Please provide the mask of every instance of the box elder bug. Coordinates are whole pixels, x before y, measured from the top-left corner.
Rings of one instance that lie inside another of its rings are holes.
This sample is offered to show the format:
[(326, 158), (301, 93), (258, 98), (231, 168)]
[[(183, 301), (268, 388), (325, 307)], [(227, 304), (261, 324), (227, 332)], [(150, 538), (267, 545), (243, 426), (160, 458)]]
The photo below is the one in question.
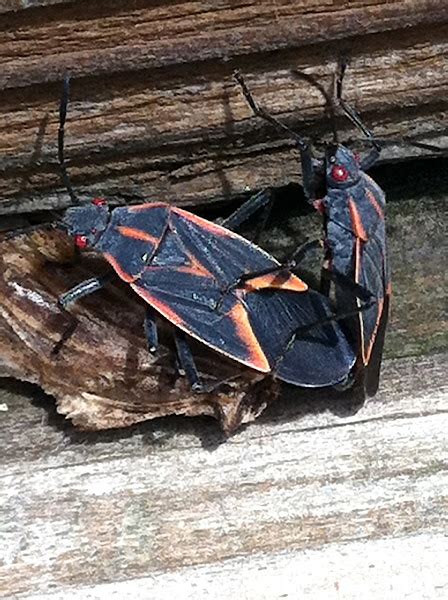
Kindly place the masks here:
[[(220, 353), (263, 373), (270, 373), (282, 380), (297, 385), (315, 387), (334, 385), (345, 381), (352, 368), (356, 358), (332, 311), (330, 302), (324, 295), (312, 290), (295, 275), (283, 268), (279, 273), (279, 264), (272, 256), (226, 227), (237, 227), (245, 217), (244, 206), (220, 226), (186, 211), (161, 202), (110, 209), (103, 200), (95, 199), (91, 204), (69, 208), (63, 217), (62, 227), (73, 237), (77, 248), (90, 248), (100, 253), (112, 267), (111, 273), (84, 281), (60, 297), (60, 303), (63, 307), (101, 288), (116, 276), (128, 283), (147, 304), (145, 330), (149, 348), (155, 351), (157, 344), (156, 311), (173, 324), (178, 360), (194, 389), (205, 391), (194, 362), (185, 333)], [(73, 202), (77, 202), (67, 172), (64, 156), (64, 135), (69, 81), (66, 77), (61, 103), (58, 154), (64, 181)], [(302, 248), (295, 257), (301, 258)]]
[[(257, 104), (240, 73), (236, 71), (235, 76), (253, 113), (289, 134), (296, 143), (301, 156), (303, 187), (306, 198), (324, 217), (324, 231), (325, 267), (322, 271), (321, 291), (330, 296), (330, 283), (334, 281), (337, 312), (346, 314), (341, 324), (357, 356), (357, 363), (351, 380), (362, 386), (367, 396), (374, 396), (378, 389), (381, 363), (391, 292), (391, 285), (386, 248), (385, 207), (385, 193), (365, 172), (376, 163), (382, 149), (379, 142), (364, 125), (359, 116), (342, 98), (342, 82), (347, 63), (342, 60), (339, 65), (336, 81), (336, 98), (346, 116), (361, 130), (372, 147), (371, 151), (362, 158), (338, 142), (335, 120), (335, 110), (334, 101), (312, 77), (301, 72), (293, 72), (317, 87), (323, 94), (331, 111), (334, 141), (327, 146), (324, 159), (315, 159), (307, 141)], [(424, 143), (401, 140), (399, 141), (436, 152), (442, 149)], [(252, 212), (268, 202), (270, 199), (266, 196), (253, 203)], [(316, 193), (323, 188), (325, 193), (319, 199)]]
[[(381, 147), (372, 134), (362, 123), (359, 116), (342, 98), (342, 82), (346, 64), (342, 61), (339, 68), (336, 91), (338, 101), (345, 114), (361, 130), (372, 145), (372, 150), (362, 158), (338, 142), (334, 116), (334, 104), (324, 89), (308, 76), (302, 73), (297, 74), (315, 84), (322, 91), (333, 114), (333, 128), (334, 142), (327, 147), (323, 161), (313, 157), (309, 144), (299, 135), (258, 105), (240, 73), (234, 74), (253, 113), (292, 136), (300, 152), (302, 167), (303, 187), (306, 197), (324, 216), (325, 251), (326, 267), (323, 271), (322, 290), (328, 296), (330, 292), (330, 280), (335, 283), (336, 308), (340, 312), (345, 311), (347, 315), (341, 324), (357, 356), (353, 379), (362, 386), (368, 396), (375, 395), (378, 389), (382, 354), (389, 309), (391, 286), (386, 250), (385, 209), (385, 193), (365, 172), (375, 163), (379, 156)], [(325, 191), (323, 197), (317, 199), (317, 190), (323, 187)], [(417, 146), (438, 149), (417, 142)], [(268, 199), (263, 198), (261, 204)]]

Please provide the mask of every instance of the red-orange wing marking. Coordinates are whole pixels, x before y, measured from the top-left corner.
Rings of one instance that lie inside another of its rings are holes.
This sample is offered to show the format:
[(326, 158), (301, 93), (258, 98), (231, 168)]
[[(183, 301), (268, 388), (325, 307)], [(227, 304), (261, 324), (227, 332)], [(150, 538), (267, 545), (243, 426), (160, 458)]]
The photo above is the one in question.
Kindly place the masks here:
[(244, 343), (245, 347), (250, 350), (250, 362), (244, 362), (262, 372), (269, 372), (271, 368), (267, 359), (259, 344), (250, 324), (247, 312), (243, 305), (238, 302), (231, 310), (228, 314), (234, 324), (239, 337)]
[(350, 215), (355, 236), (365, 242), (369, 241), (363, 225), (361, 217), (357, 208), (356, 204), (351, 197), (348, 201)]
[(188, 254), (188, 258), (190, 263), (191, 264), (178, 267), (175, 269), (178, 271), (191, 274), (197, 276), (212, 278), (214, 279), (214, 275), (191, 254)]
[(135, 284), (131, 284), (131, 286), (136, 292), (142, 298), (155, 308), (165, 317), (172, 323), (178, 326), (188, 332), (188, 329), (186, 329), (183, 319), (165, 303), (156, 298), (146, 290)]
[[(368, 365), (373, 347), (374, 345), (378, 329), (380, 323), (383, 310), (384, 302), (384, 298), (378, 301), (378, 309), (376, 322), (370, 340), (370, 341), (366, 351), (364, 347), (364, 343), (363, 342), (362, 347), (363, 361), (364, 365)], [(364, 340), (361, 341), (364, 342)]]
[(382, 208), (378, 202), (375, 196), (370, 190), (366, 190), (366, 194), (368, 199), (375, 209), (380, 218), (380, 219), (384, 220), (384, 213)]
[(119, 264), (117, 260), (109, 253), (104, 253), (105, 259), (110, 263), (121, 279), (128, 283), (135, 281), (141, 275), (133, 276), (125, 272)]
[(240, 238), (241, 236), (223, 227), (200, 217), (182, 209), (176, 207), (171, 209), (171, 211), (196, 224), (202, 229), (206, 230), (214, 235), (222, 237)]
[(275, 273), (267, 274), (247, 280), (244, 284), (244, 288), (248, 291), (252, 291), (270, 288), (285, 290), (289, 291), (302, 292), (306, 291), (308, 287), (306, 283), (296, 276), (287, 272)]
[[(361, 262), (362, 242), (360, 238), (356, 236), (355, 247), (355, 282), (360, 283)], [(362, 355), (364, 364), (366, 364), (364, 360), (364, 328), (362, 314), (363, 313), (359, 312), (358, 316), (360, 336), (360, 343), (362, 351)], [(362, 301), (358, 298), (356, 301), (358, 308), (362, 308)]]
[(116, 229), (119, 233), (126, 237), (139, 240), (148, 242), (155, 246), (159, 243), (159, 239), (154, 236), (139, 229), (125, 226), (117, 226)]

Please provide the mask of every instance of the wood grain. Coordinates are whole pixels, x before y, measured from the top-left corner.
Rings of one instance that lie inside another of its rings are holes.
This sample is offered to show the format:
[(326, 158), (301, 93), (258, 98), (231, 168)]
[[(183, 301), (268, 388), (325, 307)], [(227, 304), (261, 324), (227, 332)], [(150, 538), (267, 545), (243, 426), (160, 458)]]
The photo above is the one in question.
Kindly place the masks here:
[(49, 7), (46, 11), (4, 17), (6, 25), (17, 30), (15, 35), (6, 34), (0, 43), (5, 60), (0, 78), (0, 88), (61, 79), (67, 69), (75, 75), (134, 70), (167, 66), (173, 64), (196, 62), (199, 56), (200, 60), (227, 59), (232, 55), (262, 52), (332, 40), (339, 38), (404, 28), (416, 25), (437, 23), (446, 18), (446, 6), (442, 0), (396, 0), (386, 3), (375, 0), (365, 0), (347, 5), (339, 2), (297, 1), (278, 0), (274, 3), (260, 3), (253, 0), (245, 3), (221, 2), (217, 7), (208, 1), (190, 2), (163, 2), (149, 3), (145, 0), (128, 3), (115, 0), (91, 3), (75, 2), (61, 9)]
[(76, 434), (59, 430), (53, 417), (46, 421), (43, 398), (33, 405), (19, 390), (3, 397), (8, 410), (1, 413), (0, 433), (3, 461), (0, 490), (3, 564), (0, 568), (0, 580), (7, 597), (42, 598), (166, 597), (207, 598), (211, 589), (217, 598), (232, 598), (237, 588), (239, 598), (273, 598), (288, 593), (295, 597), (355, 598), (360, 589), (372, 598), (442, 598), (446, 592), (446, 540), (448, 497), (446, 432), (448, 424), (447, 354), (423, 359), (387, 361), (381, 393), (356, 414), (342, 415), (338, 404), (323, 395), (319, 400), (298, 402), (293, 393), (245, 431), (219, 446), (219, 436), (210, 424), (166, 420), (142, 426), (131, 434)]
[[(379, 137), (406, 135), (447, 147), (447, 93), (448, 87), (446, 6), (444, 0), (379, 2), (373, 0), (351, 3), (330, 2), (220, 3), (218, 7), (207, 2), (115, 2), (86, 3), (77, 1), (61, 5), (41, 2), (25, 11), (27, 3), (13, 5), (20, 10), (0, 15), (0, 54), (2, 61), (0, 82), (0, 212), (21, 212), (68, 205), (67, 193), (61, 188), (56, 161), (57, 108), (63, 74), (68, 70), (74, 78), (66, 145), (74, 183), (82, 199), (102, 194), (120, 203), (150, 198), (191, 205), (219, 202), (267, 185), (282, 185), (300, 178), (297, 156), (289, 139), (252, 117), (231, 74), (236, 67), (242, 69), (259, 101), (287, 123), (318, 141), (330, 131), (319, 92), (293, 75), (293, 69), (302, 69), (330, 88), (338, 56), (343, 52), (352, 59), (346, 83), (346, 99), (355, 104)], [(384, 160), (403, 159), (419, 152), (406, 145), (390, 145), (384, 155)], [(344, 139), (361, 137), (341, 120)]]

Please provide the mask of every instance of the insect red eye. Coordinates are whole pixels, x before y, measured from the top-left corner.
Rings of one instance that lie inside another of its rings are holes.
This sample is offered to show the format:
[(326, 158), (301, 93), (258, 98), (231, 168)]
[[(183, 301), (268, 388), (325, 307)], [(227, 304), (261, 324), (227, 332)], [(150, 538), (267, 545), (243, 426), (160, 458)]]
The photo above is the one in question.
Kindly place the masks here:
[(334, 167), (333, 165), (331, 172), (331, 176), (335, 181), (339, 182), (343, 182), (347, 180), (349, 175), (349, 174), (346, 168), (341, 165), (335, 165)]
[(81, 249), (83, 249), (87, 247), (88, 243), (87, 237), (83, 235), (75, 235), (74, 238), (74, 242), (77, 247)]
[(107, 203), (105, 199), (101, 198), (95, 198), (91, 201), (91, 205), (92, 204), (96, 206), (105, 206)]

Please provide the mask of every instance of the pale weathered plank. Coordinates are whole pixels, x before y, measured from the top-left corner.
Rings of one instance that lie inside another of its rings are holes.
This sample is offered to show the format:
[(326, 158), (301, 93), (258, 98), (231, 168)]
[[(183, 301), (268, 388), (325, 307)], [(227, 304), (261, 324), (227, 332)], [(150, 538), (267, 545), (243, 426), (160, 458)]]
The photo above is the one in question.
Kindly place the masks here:
[(221, 564), (182, 568), (167, 572), (161, 571), (150, 576), (128, 581), (101, 584), (68, 591), (26, 596), (28, 600), (146, 600), (151, 597), (160, 600), (176, 598), (183, 600), (225, 600), (236, 598), (243, 600), (273, 600), (285, 598), (304, 598), (315, 600), (359, 600), (360, 596), (375, 600), (394, 600), (405, 598), (409, 600), (445, 600), (448, 594), (448, 585), (444, 573), (448, 556), (448, 538), (443, 535), (423, 535), (400, 538), (392, 538), (363, 542), (352, 542), (341, 545), (329, 544), (320, 550), (290, 551), (266, 555), (258, 555), (225, 560)]
[[(373, 598), (384, 598), (385, 584), (375, 587), (376, 577), (392, 575), (392, 590), (398, 589), (401, 597), (438, 598), (448, 578), (437, 566), (443, 564), (446, 548), (441, 537), (447, 527), (448, 502), (447, 453), (448, 401), (447, 354), (425, 359), (387, 362), (381, 393), (356, 414), (337, 415), (338, 402), (321, 395), (312, 402), (297, 404), (291, 396), (246, 430), (221, 445), (215, 429), (204, 421), (198, 427), (181, 419), (156, 422), (128, 434), (102, 434), (70, 437), (46, 422), (42, 406), (30, 406), (27, 396), (7, 394), (8, 411), (2, 413), (1, 443), (4, 466), (1, 478), (2, 531), (4, 540), (1, 584), (6, 593), (26, 596), (71, 591), (72, 597), (102, 598), (108, 595), (106, 583), (121, 582), (116, 597), (129, 597), (148, 578), (149, 597), (169, 597), (162, 590), (172, 590), (175, 596), (189, 598), (195, 581), (202, 591), (214, 572), (224, 597), (230, 597), (239, 584), (242, 597), (256, 598), (259, 587), (257, 572), (262, 569), (267, 587), (290, 573), (296, 556), (297, 575), (283, 590), (313, 593), (331, 590), (335, 599), (346, 590), (349, 598), (364, 587), (363, 579), (383, 551), (407, 553), (380, 559), (377, 574), (365, 583)], [(422, 569), (418, 582), (414, 571), (418, 563)], [(240, 573), (225, 577), (232, 565)], [(430, 566), (437, 553), (434, 577)]]

